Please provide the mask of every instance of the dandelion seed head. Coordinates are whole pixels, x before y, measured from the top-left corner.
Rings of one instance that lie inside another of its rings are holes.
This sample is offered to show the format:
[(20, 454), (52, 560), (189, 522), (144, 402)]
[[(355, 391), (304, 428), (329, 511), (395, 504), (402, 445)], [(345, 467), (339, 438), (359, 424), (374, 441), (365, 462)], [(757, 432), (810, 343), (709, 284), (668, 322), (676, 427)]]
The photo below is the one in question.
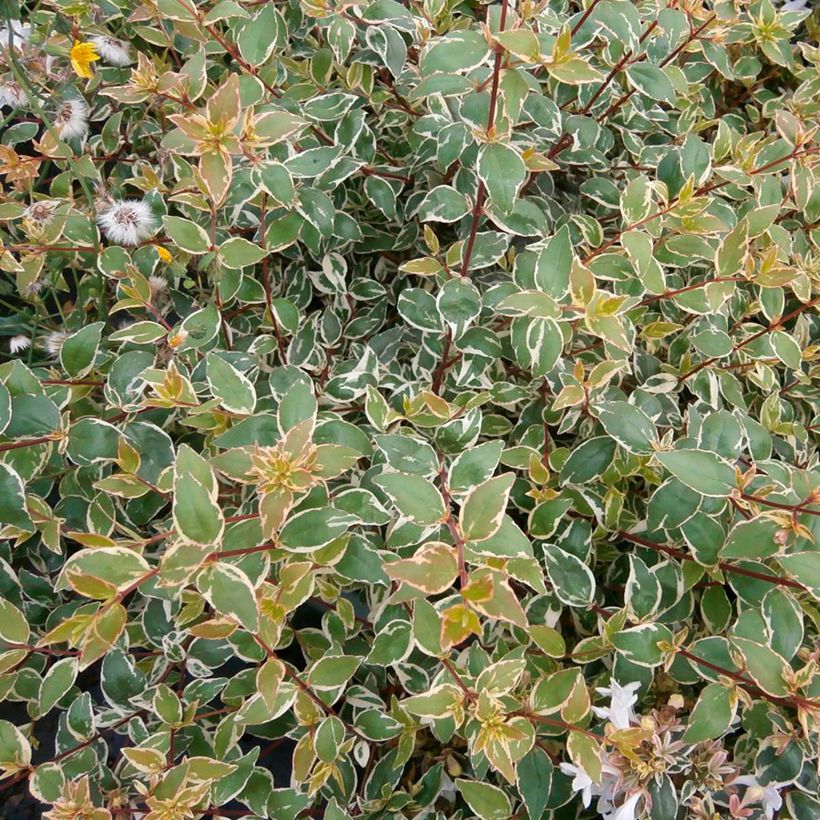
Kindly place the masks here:
[(26, 285), (21, 292), (23, 297), (27, 298), (31, 298), (37, 295), (43, 290), (44, 284), (43, 280), (37, 278)]
[(155, 229), (156, 223), (150, 208), (145, 202), (136, 200), (115, 201), (102, 212), (98, 219), (99, 223), (107, 238), (113, 243), (128, 245), (136, 245), (148, 238)]
[(54, 120), (55, 125), (62, 139), (68, 139), (84, 136), (88, 130), (87, 116), (88, 112), (88, 106), (82, 98), (74, 97), (62, 101)]
[(107, 62), (116, 66), (124, 66), (128, 65), (132, 62), (128, 45), (123, 41), (108, 35), (97, 35), (90, 39), (94, 45), (98, 54)]
[(159, 275), (154, 274), (148, 277), (148, 282), (151, 293), (152, 299), (155, 299), (166, 292), (168, 288), (168, 283), (166, 279)]
[(41, 341), (41, 346), (50, 357), (57, 358), (59, 355), (62, 347), (69, 335), (69, 334), (63, 331), (52, 331)]
[(31, 347), (31, 339), (27, 336), (23, 334), (19, 334), (10, 338), (9, 343), (9, 351), (11, 355), (17, 355)]
[(2, 80), (0, 83), (0, 107), (18, 108), (27, 106), (29, 101), (28, 96), (22, 87), (15, 80)]
[(43, 200), (34, 203), (26, 209), (25, 218), (39, 226), (43, 226), (49, 222), (55, 213), (57, 206), (57, 202), (53, 200)]

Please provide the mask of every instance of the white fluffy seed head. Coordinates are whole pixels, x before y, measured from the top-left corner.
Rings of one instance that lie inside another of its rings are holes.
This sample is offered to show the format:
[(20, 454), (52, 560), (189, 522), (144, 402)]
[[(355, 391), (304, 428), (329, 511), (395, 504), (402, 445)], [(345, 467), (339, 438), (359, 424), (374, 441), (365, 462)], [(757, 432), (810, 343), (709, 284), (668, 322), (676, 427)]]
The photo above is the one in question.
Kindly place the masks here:
[(145, 202), (137, 200), (122, 200), (113, 202), (105, 208), (98, 218), (98, 222), (109, 241), (117, 244), (136, 245), (148, 238), (156, 228), (156, 221), (149, 207)]
[(157, 298), (166, 292), (168, 287), (168, 281), (163, 277), (157, 274), (153, 274), (148, 277), (148, 282), (153, 300)]
[(43, 289), (45, 285), (43, 279), (37, 278), (28, 283), (22, 290), (21, 293), (25, 298), (32, 298), (38, 295)]
[(58, 206), (58, 202), (54, 200), (41, 200), (34, 203), (27, 208), (25, 212), (25, 218), (36, 225), (41, 227), (47, 224), (52, 218)]
[(85, 101), (79, 97), (70, 97), (60, 103), (54, 120), (54, 124), (62, 139), (68, 139), (84, 136), (88, 130), (88, 107)]
[(127, 43), (107, 35), (98, 35), (91, 38), (91, 42), (95, 45), (96, 50), (101, 57), (107, 62), (116, 66), (124, 66), (128, 65), (132, 62), (129, 49)]
[(68, 333), (61, 331), (52, 331), (41, 342), (42, 347), (51, 357), (56, 358), (59, 356), (62, 347), (69, 335)]
[(29, 101), (28, 96), (22, 87), (16, 81), (7, 79), (4, 79), (0, 81), (0, 107), (18, 108), (27, 106)]
[(31, 339), (27, 336), (23, 334), (19, 334), (10, 338), (9, 343), (9, 351), (11, 355), (16, 355), (28, 349), (31, 345)]

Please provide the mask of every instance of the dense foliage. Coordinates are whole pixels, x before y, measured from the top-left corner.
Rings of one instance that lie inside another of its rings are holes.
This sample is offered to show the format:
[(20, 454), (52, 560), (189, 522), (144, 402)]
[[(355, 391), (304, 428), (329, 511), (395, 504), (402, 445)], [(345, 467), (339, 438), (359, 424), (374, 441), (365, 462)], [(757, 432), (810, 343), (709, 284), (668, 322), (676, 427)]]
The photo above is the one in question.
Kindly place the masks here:
[(1, 172), (6, 182), (0, 203), (0, 793), (8, 806), (28, 790), (50, 820), (224, 816), (360, 818), (738, 818), (818, 818), (820, 511), (818, 355), (820, 351), (819, 25), (800, 1), (605, 0), (341, 2), (322, 0), (37, 0), (4, 4), (0, 36)]

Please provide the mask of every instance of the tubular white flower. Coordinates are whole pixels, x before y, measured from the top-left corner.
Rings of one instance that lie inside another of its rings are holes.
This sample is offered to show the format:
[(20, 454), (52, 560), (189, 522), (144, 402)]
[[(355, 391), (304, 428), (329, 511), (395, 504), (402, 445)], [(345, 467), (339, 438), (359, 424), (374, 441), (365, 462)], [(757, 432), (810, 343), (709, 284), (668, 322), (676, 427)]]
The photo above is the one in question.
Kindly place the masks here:
[(16, 355), (30, 348), (31, 344), (31, 339), (27, 336), (23, 334), (20, 334), (10, 338), (9, 343), (9, 351), (11, 355)]
[(4, 107), (17, 108), (27, 106), (29, 101), (28, 96), (22, 87), (16, 81), (10, 80), (0, 81), (0, 107)]
[(124, 66), (128, 65), (132, 62), (128, 46), (125, 42), (107, 35), (97, 35), (91, 38), (91, 40), (100, 56), (107, 62), (116, 66)]
[(633, 682), (622, 687), (616, 680), (612, 679), (609, 687), (602, 687), (595, 689), (599, 694), (609, 695), (611, 699), (609, 707), (593, 707), (593, 711), (598, 717), (608, 720), (618, 729), (628, 729), (633, 720), (637, 720), (637, 716), (632, 707), (638, 701), (637, 692), (640, 687), (640, 682)]
[(61, 102), (54, 123), (62, 139), (67, 139), (84, 136), (88, 130), (88, 105), (81, 97), (71, 97)]
[(567, 762), (561, 762), (559, 768), (565, 774), (573, 778), (571, 786), (572, 790), (581, 793), (582, 802), (585, 808), (590, 805), (593, 793), (594, 782), (587, 772), (582, 768)]
[(605, 816), (605, 820), (636, 820), (636, 806), (642, 795), (641, 792), (637, 792), (632, 795), (611, 814)]
[(119, 244), (136, 245), (149, 237), (156, 228), (156, 222), (150, 208), (145, 202), (137, 200), (120, 200), (107, 207), (99, 217), (98, 221), (107, 238), (112, 242)]
[(779, 790), (789, 785), (789, 781), (779, 782), (771, 782), (765, 785), (761, 785), (754, 775), (744, 775), (736, 778), (732, 781), (732, 785), (742, 785), (747, 787), (746, 799), (751, 799), (755, 802), (760, 802), (764, 811), (767, 820), (773, 820), (774, 815), (782, 806), (783, 801)]

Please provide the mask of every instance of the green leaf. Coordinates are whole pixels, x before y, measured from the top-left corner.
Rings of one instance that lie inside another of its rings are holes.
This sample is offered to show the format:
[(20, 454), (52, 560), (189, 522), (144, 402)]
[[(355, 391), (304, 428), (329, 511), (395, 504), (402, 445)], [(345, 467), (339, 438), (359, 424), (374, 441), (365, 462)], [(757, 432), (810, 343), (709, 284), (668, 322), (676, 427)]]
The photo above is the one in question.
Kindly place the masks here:
[(608, 435), (615, 439), (618, 443), (630, 452), (640, 455), (648, 455), (653, 453), (659, 441), (657, 431), (654, 424), (643, 411), (627, 402), (619, 401), (602, 403), (595, 408), (599, 419)]
[(454, 31), (441, 37), (431, 39), (421, 56), (419, 67), (423, 77), (439, 72), (449, 73), (470, 70), (480, 65), (487, 57), (489, 52), (487, 42), (480, 32), (473, 30)]
[(364, 661), (368, 664), (382, 666), (388, 666), (405, 660), (413, 648), (412, 625), (409, 621), (396, 619), (392, 621), (375, 635), (370, 652)]
[(715, 258), (715, 267), (717, 275), (723, 277), (736, 275), (741, 269), (748, 250), (747, 225), (746, 221), (741, 221), (732, 231), (727, 234), (718, 247)]
[(686, 743), (698, 743), (719, 738), (724, 734), (731, 724), (736, 710), (737, 699), (728, 687), (715, 683), (710, 683), (703, 689), (689, 717), (688, 725), (682, 739)]
[(0, 433), (1, 435), (8, 425), (11, 419), (12, 407), (11, 396), (7, 388), (0, 382)]
[(503, 448), (503, 441), (498, 440), (487, 442), (465, 450), (456, 457), (450, 470), (448, 484), (450, 492), (458, 493), (467, 491), (489, 479), (499, 462)]
[(258, 263), (267, 255), (267, 251), (241, 237), (233, 237), (219, 246), (219, 257), (226, 268), (241, 268)]
[(73, 686), (78, 673), (78, 666), (77, 659), (73, 657), (67, 657), (59, 660), (52, 665), (43, 679), (40, 687), (39, 698), (39, 713), (40, 717), (46, 716), (57, 703)]
[(469, 212), (470, 206), (466, 195), (449, 186), (441, 185), (430, 190), (418, 208), (418, 216), (421, 221), (428, 222), (432, 221), (449, 223), (459, 220)]
[(781, 556), (777, 559), (785, 571), (799, 582), (813, 591), (815, 595), (820, 594), (820, 551), (803, 551)]
[(424, 441), (412, 436), (393, 434), (373, 436), (375, 444), (384, 455), (391, 468), (400, 472), (430, 476), (438, 471), (438, 459), (434, 449)]
[(30, 631), (28, 623), (22, 612), (13, 604), (10, 601), (0, 598), (0, 639), (12, 643), (24, 644), (28, 642)]
[(580, 58), (573, 58), (563, 62), (547, 64), (547, 70), (549, 74), (560, 82), (572, 85), (581, 85), (605, 80), (604, 75), (585, 60)]
[(501, 143), (488, 143), (480, 150), (477, 162), (477, 173), (489, 193), (492, 206), (505, 214), (510, 212), (521, 188), (528, 176), (527, 168), (519, 153), (512, 148)]
[(512, 810), (510, 801), (506, 794), (499, 788), (488, 783), (473, 781), (462, 779), (456, 779), (455, 784), (470, 808), (482, 820), (509, 820)]
[(616, 445), (614, 441), (608, 437), (594, 437), (582, 443), (574, 449), (560, 471), (560, 479), (562, 483), (577, 484), (584, 484), (598, 478), (611, 464), (615, 455)]
[(208, 544), (216, 546), (221, 538), (224, 527), (224, 519), (216, 499), (216, 483), (212, 469), (208, 462), (186, 445), (182, 445), (178, 453), (176, 463), (174, 481), (173, 516), (176, 529), (186, 538), (198, 544)]
[(10, 772), (14, 772), (21, 767), (27, 766), (31, 761), (31, 748), (29, 743), (17, 727), (7, 720), (0, 720), (0, 769)]
[(206, 359), (206, 369), (208, 384), (214, 396), (219, 399), (223, 407), (231, 412), (247, 415), (252, 414), (256, 405), (256, 395), (253, 385), (250, 380), (217, 354), (209, 353)]
[(280, 402), (278, 410), (278, 422), (283, 435), (305, 421), (315, 419), (317, 413), (318, 405), (311, 385), (301, 381), (296, 381), (287, 391)]
[(27, 511), (25, 489), (22, 480), (12, 467), (4, 463), (0, 463), (0, 525), (9, 525), (28, 532), (34, 532), (34, 525)]
[(315, 551), (328, 544), (346, 533), (350, 526), (359, 521), (356, 517), (331, 507), (326, 507), (321, 509), (308, 509), (290, 517), (282, 529), (280, 536), (281, 546), (289, 551), (298, 553)]
[(727, 497), (736, 486), (735, 469), (724, 459), (711, 451), (693, 450), (686, 449), (666, 452), (659, 452), (654, 455), (662, 466), (684, 484), (702, 495), (714, 497)]
[(312, 666), (308, 675), (308, 682), (310, 686), (320, 690), (335, 689), (345, 685), (355, 673), (361, 662), (360, 658), (348, 655), (325, 655)]
[(70, 376), (79, 378), (87, 374), (91, 369), (95, 360), (101, 339), (102, 330), (104, 326), (103, 321), (87, 325), (67, 338), (63, 343), (60, 349), (60, 360), (63, 367)]
[(175, 246), (188, 253), (197, 255), (206, 253), (211, 248), (210, 238), (203, 228), (189, 220), (174, 216), (166, 216), (163, 220), (164, 230)]
[(509, 497), (515, 478), (515, 474), (507, 473), (485, 481), (473, 489), (466, 497), (459, 512), (459, 526), (466, 541), (483, 541), (493, 536), (501, 526), (504, 514), (507, 508)]
[(538, 255), (535, 270), (535, 284), (540, 290), (556, 299), (563, 297), (569, 289), (570, 276), (573, 260), (573, 254), (569, 231), (565, 225), (545, 245), (543, 249)]
[(533, 377), (542, 377), (550, 373), (557, 363), (562, 353), (564, 342), (563, 335), (557, 322), (551, 319), (539, 318), (514, 318), (511, 327), (511, 342), (518, 364), (531, 373)]
[(764, 558), (777, 554), (784, 547), (776, 540), (777, 533), (782, 529), (781, 524), (770, 518), (758, 517), (752, 520), (738, 522), (730, 532), (721, 552), (721, 558), (734, 558), (757, 559)]
[(441, 521), (445, 515), (445, 504), (440, 492), (431, 482), (421, 476), (404, 473), (385, 473), (374, 478), (374, 483), (386, 493), (401, 515), (421, 525), (431, 525)]
[(662, 101), (674, 106), (676, 99), (675, 91), (671, 82), (662, 69), (647, 62), (640, 62), (629, 66), (626, 71), (627, 78), (632, 86), (647, 98), (654, 101)]
[(662, 643), (671, 644), (673, 636), (669, 628), (659, 623), (648, 623), (618, 632), (612, 636), (612, 644), (630, 661), (640, 666), (652, 667), (661, 664), (664, 658), (664, 649), (659, 645)]
[(549, 801), (554, 767), (548, 754), (540, 746), (534, 746), (526, 756), (517, 763), (517, 786), (530, 820), (541, 820), (543, 814)]
[(422, 590), (428, 595), (440, 593), (450, 588), (458, 572), (456, 556), (454, 547), (436, 542), (427, 545), (410, 558), (402, 559), (388, 563), (384, 568), (388, 576), (393, 580), (405, 583)]
[(732, 639), (732, 643), (740, 652), (744, 660), (746, 673), (764, 692), (777, 697), (788, 697), (789, 689), (785, 681), (786, 675), (792, 671), (786, 661), (772, 649), (760, 643), (744, 638), (737, 637)]
[(68, 589), (67, 579), (73, 575), (97, 578), (119, 589), (126, 589), (150, 571), (150, 567), (143, 557), (133, 550), (123, 547), (102, 547), (91, 549), (84, 549), (71, 555), (64, 565), (56, 589)]
[(246, 574), (236, 566), (223, 562), (218, 562), (202, 571), (197, 578), (197, 588), (216, 611), (225, 616), (233, 619), (253, 633), (259, 631), (259, 615), (254, 588)]
[(547, 544), (544, 548), (545, 569), (556, 595), (563, 603), (573, 607), (587, 607), (593, 602), (596, 586), (595, 578), (589, 568), (573, 554), (566, 552), (555, 545)]
[(441, 289), (437, 298), (437, 308), (442, 318), (452, 330), (454, 336), (458, 338), (479, 315), (482, 304), (480, 293), (473, 283), (461, 276), (448, 280)]

